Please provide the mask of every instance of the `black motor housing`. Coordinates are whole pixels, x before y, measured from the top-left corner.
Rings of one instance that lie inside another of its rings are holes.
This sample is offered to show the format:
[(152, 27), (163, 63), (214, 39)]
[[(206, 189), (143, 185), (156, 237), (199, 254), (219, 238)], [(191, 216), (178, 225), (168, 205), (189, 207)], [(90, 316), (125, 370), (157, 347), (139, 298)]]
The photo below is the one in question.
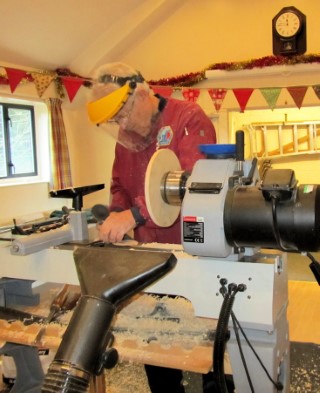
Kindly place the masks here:
[(229, 244), (234, 247), (256, 247), (281, 249), (287, 251), (318, 251), (320, 248), (320, 185), (301, 185), (293, 190), (292, 197), (288, 200), (267, 200), (259, 187), (251, 187), (239, 186), (229, 190), (225, 201), (224, 212), (224, 221), (225, 235)]

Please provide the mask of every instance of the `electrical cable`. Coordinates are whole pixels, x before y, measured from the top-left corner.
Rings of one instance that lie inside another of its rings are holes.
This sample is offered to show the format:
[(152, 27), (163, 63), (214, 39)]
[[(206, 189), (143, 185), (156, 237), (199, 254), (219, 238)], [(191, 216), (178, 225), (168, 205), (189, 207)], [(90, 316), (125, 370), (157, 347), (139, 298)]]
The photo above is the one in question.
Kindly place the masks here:
[(276, 206), (279, 199), (278, 199), (276, 195), (271, 194), (272, 210), (272, 215), (273, 219), (272, 226), (273, 233), (278, 245), (280, 250), (287, 252), (298, 252), (298, 250), (296, 249), (290, 249), (285, 247), (282, 242), (279, 230), (277, 221)]
[(230, 305), (230, 297), (226, 296), (223, 303), (219, 317), (216, 332), (214, 343), (213, 371), (215, 379), (219, 393), (228, 393), (228, 392), (225, 380), (224, 365), (224, 356), (226, 344), (226, 340), (227, 334), (229, 314)]
[(213, 361), (213, 368), (214, 380), (219, 393), (228, 393), (228, 388), (227, 388), (224, 370), (224, 357), (228, 333), (228, 325), (233, 305), (237, 292), (242, 292), (246, 290), (246, 286), (243, 284), (237, 285), (233, 283), (228, 285), (228, 290), (226, 289), (227, 279), (221, 279), (220, 282), (221, 285), (220, 292), (224, 298), (219, 315), (214, 344)]
[(319, 286), (320, 284), (320, 264), (314, 257), (311, 253), (307, 252), (306, 255), (311, 261), (311, 262), (309, 265), (309, 267), (314, 275), (318, 283)]
[(235, 320), (235, 316), (233, 312), (231, 312), (231, 317), (235, 334), (239, 350), (242, 363), (244, 367), (247, 378), (250, 388), (251, 392), (253, 393), (255, 392), (247, 365), (243, 351), (240, 338), (239, 331), (238, 327)]
[(241, 332), (248, 345), (254, 354), (262, 368), (266, 374), (268, 378), (272, 383), (274, 385), (278, 392), (283, 390), (283, 384), (280, 382), (275, 382), (272, 378), (268, 371), (262, 362), (262, 361), (252, 345), (249, 340), (243, 329), (240, 324), (235, 315), (233, 312), (231, 312), (232, 318), (235, 320), (236, 324)]
[(227, 283), (227, 279), (221, 279), (220, 282), (222, 286), (220, 292), (223, 296), (223, 301), (220, 312), (217, 325), (215, 338), (214, 342), (213, 361), (213, 371), (214, 379), (216, 383), (218, 392), (221, 393), (228, 393), (228, 391), (225, 379), (224, 366), (224, 357), (227, 337), (228, 331), (228, 323), (230, 316), (231, 311), (234, 300), (234, 296), (231, 295), (231, 284), (229, 284), (229, 290), (227, 291), (225, 286)]
[(283, 384), (280, 382), (275, 382), (252, 345), (235, 315), (232, 309), (236, 293), (245, 291), (247, 287), (243, 284), (228, 284), (228, 290), (226, 289), (227, 279), (220, 279), (221, 286), (220, 291), (224, 299), (221, 308), (218, 321), (214, 346), (213, 368), (215, 381), (216, 381), (218, 390), (219, 393), (228, 393), (228, 392), (225, 380), (224, 367), (224, 356), (227, 338), (227, 334), (229, 318), (231, 317), (240, 353), (241, 358), (246, 374), (251, 391), (251, 393), (255, 393), (254, 389), (247, 365), (242, 348), (238, 329), (239, 330), (261, 366), (268, 378), (277, 390), (277, 392), (283, 391)]

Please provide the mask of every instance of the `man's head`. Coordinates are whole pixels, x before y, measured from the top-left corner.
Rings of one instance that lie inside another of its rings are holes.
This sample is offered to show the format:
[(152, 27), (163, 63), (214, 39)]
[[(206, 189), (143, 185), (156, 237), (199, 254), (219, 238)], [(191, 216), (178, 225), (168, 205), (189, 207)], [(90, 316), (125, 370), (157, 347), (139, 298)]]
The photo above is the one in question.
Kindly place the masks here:
[(150, 133), (154, 116), (157, 111), (158, 100), (154, 95), (148, 84), (144, 80), (141, 74), (133, 68), (123, 63), (111, 63), (102, 66), (97, 69), (94, 75), (93, 82), (92, 95), (93, 101), (88, 103), (88, 112), (90, 120), (97, 124), (109, 122), (115, 122), (119, 124), (120, 128), (120, 133), (126, 133), (128, 138), (132, 139), (146, 138)]
[(134, 101), (136, 95), (139, 95), (139, 92), (143, 91), (149, 93), (150, 89), (140, 72), (137, 71), (130, 66), (123, 63), (118, 62), (104, 65), (98, 68), (95, 72), (93, 80), (92, 96), (93, 100), (88, 105), (88, 112), (91, 121), (97, 124), (113, 119), (120, 112), (121, 112), (124, 106), (130, 106), (128, 101)]

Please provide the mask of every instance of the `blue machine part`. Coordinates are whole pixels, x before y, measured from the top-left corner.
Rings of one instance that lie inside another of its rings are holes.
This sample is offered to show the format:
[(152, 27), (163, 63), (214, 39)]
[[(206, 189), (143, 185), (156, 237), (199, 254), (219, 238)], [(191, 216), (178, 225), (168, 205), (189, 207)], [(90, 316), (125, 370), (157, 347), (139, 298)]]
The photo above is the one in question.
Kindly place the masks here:
[(236, 145), (234, 144), (203, 144), (198, 146), (201, 153), (205, 154), (208, 158), (234, 158), (236, 154)]

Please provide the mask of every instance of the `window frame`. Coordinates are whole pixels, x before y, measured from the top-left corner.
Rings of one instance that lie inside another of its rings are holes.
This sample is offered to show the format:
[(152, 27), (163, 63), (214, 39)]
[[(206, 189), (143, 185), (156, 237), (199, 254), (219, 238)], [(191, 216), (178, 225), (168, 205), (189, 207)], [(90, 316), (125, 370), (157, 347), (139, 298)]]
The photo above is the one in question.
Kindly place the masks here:
[(51, 164), (50, 141), (49, 110), (45, 100), (20, 97), (14, 97), (0, 92), (0, 104), (6, 104), (22, 106), (32, 106), (34, 110), (35, 139), (34, 137), (35, 149), (34, 151), (37, 165), (37, 174), (30, 176), (29, 174), (25, 174), (13, 177), (6, 177), (0, 178), (0, 187), (5, 186), (12, 186), (21, 184), (50, 183), (51, 179)]
[[(4, 137), (6, 158), (7, 176), (0, 177), (0, 180), (7, 179), (12, 179), (20, 177), (32, 177), (38, 175), (38, 164), (36, 148), (37, 144), (36, 137), (35, 116), (34, 105), (24, 105), (16, 103), (8, 103), (2, 102), (0, 97), (0, 104), (3, 109), (3, 119)], [(18, 109), (25, 110), (29, 111), (30, 115), (31, 132), (32, 140), (32, 156), (33, 161), (34, 171), (30, 172), (21, 173), (15, 174), (13, 170), (14, 166), (12, 162), (11, 136), (11, 132), (10, 123), (11, 120), (9, 115), (10, 109)]]

